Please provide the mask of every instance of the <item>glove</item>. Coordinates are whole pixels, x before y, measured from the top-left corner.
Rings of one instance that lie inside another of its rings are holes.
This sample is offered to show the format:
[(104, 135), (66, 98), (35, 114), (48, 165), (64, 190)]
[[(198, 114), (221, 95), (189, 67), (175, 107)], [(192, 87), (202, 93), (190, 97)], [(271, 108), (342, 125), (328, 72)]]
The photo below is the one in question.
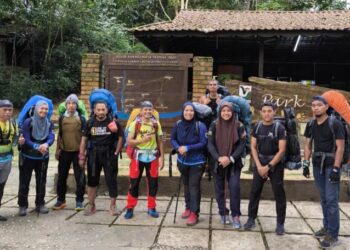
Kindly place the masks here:
[(340, 180), (340, 169), (337, 167), (333, 167), (332, 172), (330, 174), (329, 181), (333, 184), (338, 183)]
[(310, 178), (310, 173), (309, 169), (310, 161), (306, 160), (304, 160), (303, 163), (303, 174), (306, 178)]

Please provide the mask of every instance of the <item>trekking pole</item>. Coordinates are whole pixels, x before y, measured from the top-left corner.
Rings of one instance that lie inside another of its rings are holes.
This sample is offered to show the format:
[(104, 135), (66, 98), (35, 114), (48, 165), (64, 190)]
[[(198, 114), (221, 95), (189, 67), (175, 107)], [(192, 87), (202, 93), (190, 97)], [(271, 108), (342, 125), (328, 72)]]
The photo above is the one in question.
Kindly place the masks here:
[[(42, 193), (42, 184), (43, 174), (45, 167), (45, 162), (43, 158), (41, 166), (41, 170), (39, 182), (39, 194), (40, 196), (44, 195)], [(40, 211), (40, 207), (37, 207), (37, 217), (39, 217)]]
[(172, 177), (172, 150), (169, 155), (169, 177)]
[(224, 176), (225, 174), (224, 179), (224, 228), (226, 225), (226, 208), (227, 192), (227, 168), (228, 167), (224, 168)]
[(181, 173), (180, 172), (179, 184), (178, 188), (177, 197), (175, 208), (174, 217), (173, 223), (174, 225), (176, 221), (176, 217), (178, 205), (179, 198), (181, 189), (182, 177)]

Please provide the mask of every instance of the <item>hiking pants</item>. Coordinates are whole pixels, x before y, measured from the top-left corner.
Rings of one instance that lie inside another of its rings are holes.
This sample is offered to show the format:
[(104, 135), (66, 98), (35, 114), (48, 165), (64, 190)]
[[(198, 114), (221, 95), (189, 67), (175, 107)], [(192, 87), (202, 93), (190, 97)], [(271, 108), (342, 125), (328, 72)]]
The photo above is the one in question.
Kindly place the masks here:
[(18, 203), (19, 206), (28, 208), (28, 199), (29, 187), (32, 175), (33, 169), (35, 173), (36, 185), (36, 194), (35, 205), (40, 206), (45, 204), (46, 183), (47, 171), (48, 166), (49, 158), (41, 160), (36, 160), (30, 159), (26, 157), (23, 157), (23, 164), (19, 166), (19, 176), (20, 182), (19, 184)]
[(2, 196), (3, 198), (4, 189), (5, 185), (11, 170), (11, 165), (12, 161), (8, 161), (8, 162), (0, 164), (0, 205), (1, 207)]
[(64, 202), (66, 197), (67, 181), (69, 170), (72, 163), (73, 167), (76, 184), (76, 202), (83, 202), (84, 200), (85, 186), (86, 182), (85, 173), (83, 169), (79, 165), (79, 160), (78, 158), (79, 152), (70, 152), (61, 150), (59, 158), (58, 170), (57, 193), (58, 197), (57, 200), (63, 202)]
[(158, 188), (158, 173), (159, 163), (158, 158), (151, 162), (147, 163), (137, 160), (133, 158), (130, 163), (129, 172), (129, 190), (127, 198), (127, 209), (133, 209), (137, 205), (139, 193), (139, 187), (143, 172), (144, 168), (146, 171), (147, 185), (148, 209), (152, 209), (156, 207), (156, 196)]
[[(225, 202), (227, 197), (231, 198), (230, 199), (230, 208), (232, 216), (241, 216), (240, 205), (240, 180), (241, 168), (237, 167), (231, 164), (225, 168), (218, 166), (215, 174), (214, 170), (215, 192), (216, 199), (218, 206), (219, 210), (219, 214), (222, 216), (226, 214), (226, 206)], [(227, 183), (228, 184), (224, 183), (226, 178)]]
[(184, 192), (186, 208), (193, 212), (197, 214), (200, 212), (200, 206), (201, 194), (200, 183), (202, 175), (204, 170), (203, 165), (191, 166), (181, 165), (183, 164), (178, 163), (178, 168), (181, 174), (181, 176), (184, 186)]
[(108, 147), (96, 146), (88, 151), (88, 187), (97, 187), (99, 184), (101, 171), (104, 170), (105, 178), (108, 188), (110, 198), (116, 198), (118, 194), (117, 185), (118, 161), (118, 156), (114, 154), (114, 150), (112, 150)]
[(330, 183), (329, 178), (333, 166), (324, 166), (323, 173), (320, 173), (320, 169), (319, 165), (313, 164), (313, 173), (315, 181), (316, 186), (320, 194), (321, 205), (323, 214), (323, 227), (327, 230), (327, 234), (331, 235), (333, 238), (337, 238), (339, 233), (340, 222), (339, 207), (339, 202), (340, 182), (336, 183)]
[[(286, 198), (284, 188), (284, 184), (283, 180), (284, 176), (284, 168), (283, 164), (279, 164), (274, 167), (273, 171), (270, 170), (268, 174), (276, 202), (277, 223), (284, 224), (285, 220), (286, 210)], [(248, 210), (248, 214), (250, 218), (256, 219), (258, 212), (258, 208), (263, 187), (267, 179), (262, 178), (259, 174), (256, 167), (253, 171), (253, 178), (252, 185), (249, 202)]]

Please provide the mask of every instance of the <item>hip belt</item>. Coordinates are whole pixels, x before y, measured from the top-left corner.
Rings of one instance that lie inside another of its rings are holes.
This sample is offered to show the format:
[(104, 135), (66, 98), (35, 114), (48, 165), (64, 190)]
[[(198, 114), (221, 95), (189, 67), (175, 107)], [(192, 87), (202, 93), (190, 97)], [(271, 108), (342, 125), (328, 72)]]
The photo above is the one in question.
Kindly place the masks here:
[(328, 157), (334, 159), (335, 159), (335, 153), (325, 152), (315, 152), (314, 151), (313, 156), (317, 157), (321, 157), (320, 172), (321, 175), (323, 173), (324, 163), (325, 159)]

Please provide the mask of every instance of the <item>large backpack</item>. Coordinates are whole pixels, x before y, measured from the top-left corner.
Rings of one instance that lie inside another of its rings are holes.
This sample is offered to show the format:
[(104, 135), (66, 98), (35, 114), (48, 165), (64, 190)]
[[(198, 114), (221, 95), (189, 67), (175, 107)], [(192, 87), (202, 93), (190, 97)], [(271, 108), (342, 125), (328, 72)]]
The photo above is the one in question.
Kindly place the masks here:
[[(330, 108), (327, 112), (329, 115), (328, 124), (332, 134), (333, 138), (333, 152), (335, 155), (336, 147), (336, 143), (334, 127), (334, 122), (335, 120), (339, 120), (343, 126), (345, 135), (345, 141), (343, 157), (341, 164), (345, 164), (349, 162), (350, 150), (350, 130), (349, 126), (345, 120), (334, 110)], [(310, 131), (313, 131), (313, 127), (316, 123), (316, 119), (313, 119), (309, 121), (308, 125), (310, 129)], [(313, 136), (311, 133), (311, 143), (313, 140)]]
[[(131, 159), (134, 158), (135, 148), (127, 144), (127, 139), (128, 137), (130, 124), (134, 121), (135, 121), (135, 125), (134, 140), (136, 137), (140, 130), (142, 124), (142, 120), (140, 114), (141, 109), (140, 108), (136, 108), (132, 110), (132, 111), (127, 122), (124, 135), (125, 135), (125, 142), (127, 156)], [(159, 114), (154, 108), (151, 119), (151, 123), (152, 122), (156, 137), (157, 137), (158, 132), (158, 128)]]
[[(85, 106), (84, 102), (80, 100), (78, 100), (77, 111), (78, 113), (86, 119), (88, 119), (88, 113)], [(66, 104), (65, 102), (61, 102), (58, 107), (58, 112), (59, 116), (63, 115), (65, 113), (66, 109)]]
[[(278, 129), (281, 124), (285, 127), (286, 131), (287, 143), (286, 148), (286, 152), (282, 160), (285, 168), (291, 170), (295, 170), (300, 169), (302, 165), (301, 163), (300, 144), (298, 138), (298, 125), (295, 119), (295, 113), (294, 108), (290, 107), (284, 107), (284, 117), (274, 117), (273, 137), (278, 144)], [(258, 131), (262, 124), (261, 120), (256, 127), (255, 134), (258, 134)]]
[[(242, 122), (243, 126), (244, 126), (247, 138), (246, 143), (246, 153), (250, 153), (250, 130), (252, 119), (252, 115), (250, 110), (250, 106), (247, 100), (242, 97), (237, 96), (233, 95), (231, 95), (222, 99), (221, 103), (228, 102), (229, 102), (233, 104), (234, 112), (236, 116), (236, 119)], [(218, 111), (219, 113), (220, 106), (219, 104), (218, 107)]]
[(192, 105), (193, 103), (195, 114), (196, 120), (199, 121), (203, 122), (208, 128), (213, 119), (212, 110), (208, 105), (197, 103), (199, 102), (193, 102)]
[(49, 120), (51, 118), (54, 108), (53, 104), (51, 100), (43, 96), (39, 95), (34, 95), (36, 96), (32, 96), (26, 103), (20, 112), (18, 116), (18, 126), (20, 130), (22, 129), (24, 121), (28, 118), (33, 116), (35, 108), (35, 104), (39, 101), (42, 100), (48, 103), (48, 108), (49, 108), (47, 116)]

